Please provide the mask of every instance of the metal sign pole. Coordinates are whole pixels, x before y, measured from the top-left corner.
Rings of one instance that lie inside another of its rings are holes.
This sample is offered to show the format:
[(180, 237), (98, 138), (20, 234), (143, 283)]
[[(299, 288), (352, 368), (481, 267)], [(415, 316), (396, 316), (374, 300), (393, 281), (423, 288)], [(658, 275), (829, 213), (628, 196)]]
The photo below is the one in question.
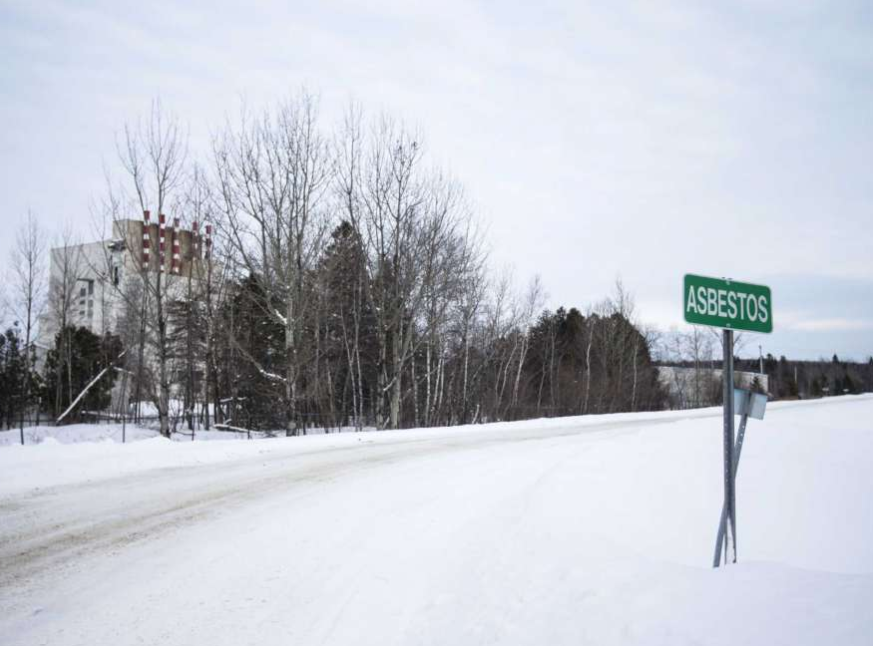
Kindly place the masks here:
[[(723, 450), (724, 454), (724, 507), (726, 511), (725, 554), (725, 563), (728, 563), (732, 555), (732, 562), (736, 563), (736, 529), (734, 475), (734, 444), (733, 377), (733, 331), (726, 328), (723, 332), (723, 403), (724, 425)], [(714, 568), (719, 566), (719, 553), (714, 561)]]
[[(724, 464), (724, 490), (723, 513), (725, 520), (720, 526), (718, 546), (724, 541), (724, 564), (737, 561), (735, 476), (740, 447), (734, 448), (734, 371), (733, 360), (734, 331), (748, 331), (767, 334), (773, 332), (773, 306), (771, 289), (767, 286), (689, 274), (685, 274), (683, 282), (684, 321), (693, 325), (703, 325), (723, 330), (723, 395), (724, 433), (723, 442)], [(763, 419), (766, 398), (761, 399), (756, 393), (740, 413), (758, 419)], [(722, 556), (721, 547), (717, 547), (713, 567), (720, 567)]]
[[(733, 465), (734, 485), (735, 485), (747, 422), (750, 403), (748, 393), (745, 392), (743, 412), (734, 450), (733, 459)], [(723, 548), (727, 521), (727, 508), (723, 505), (718, 531), (713, 563), (714, 567), (718, 567)]]

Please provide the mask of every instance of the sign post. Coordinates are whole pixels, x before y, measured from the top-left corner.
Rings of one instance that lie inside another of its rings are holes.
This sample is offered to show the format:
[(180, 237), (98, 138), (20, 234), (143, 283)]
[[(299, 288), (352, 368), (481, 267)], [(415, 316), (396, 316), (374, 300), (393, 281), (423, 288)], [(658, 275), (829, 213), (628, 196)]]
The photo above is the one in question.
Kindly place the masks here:
[(683, 287), (683, 308), (685, 321), (692, 324), (722, 328), (723, 362), (723, 423), (724, 485), (723, 521), (720, 525), (713, 567), (718, 567), (721, 560), (722, 537), (724, 545), (724, 563), (737, 561), (735, 476), (736, 472), (734, 438), (734, 372), (733, 368), (734, 330), (767, 333), (772, 332), (773, 324), (771, 290), (766, 286), (686, 274)]
[[(744, 389), (736, 388), (733, 393), (733, 399), (734, 413), (741, 416), (740, 424), (734, 446), (732, 458), (733, 477), (735, 482), (742, 450), (746, 428), (749, 417), (763, 420), (767, 399), (766, 395), (749, 391)], [(723, 505), (719, 526), (713, 562), (713, 568), (720, 565), (727, 527), (727, 507)]]
[[(732, 562), (736, 563), (736, 542), (735, 483), (733, 457), (734, 442), (733, 377), (733, 330), (724, 329), (723, 334), (723, 418), (724, 425), (723, 436), (724, 466), (724, 507), (726, 511), (725, 544), (725, 564), (732, 556)], [(718, 566), (717, 561), (714, 566)]]

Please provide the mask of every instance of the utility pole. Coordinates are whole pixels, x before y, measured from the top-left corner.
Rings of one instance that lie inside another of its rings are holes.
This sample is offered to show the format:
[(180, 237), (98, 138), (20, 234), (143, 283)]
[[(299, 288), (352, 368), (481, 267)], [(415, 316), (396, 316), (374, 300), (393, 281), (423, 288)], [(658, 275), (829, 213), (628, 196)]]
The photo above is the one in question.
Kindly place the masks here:
[(762, 347), (763, 346), (759, 345), (759, 373), (762, 374), (764, 373), (763, 366), (763, 358)]

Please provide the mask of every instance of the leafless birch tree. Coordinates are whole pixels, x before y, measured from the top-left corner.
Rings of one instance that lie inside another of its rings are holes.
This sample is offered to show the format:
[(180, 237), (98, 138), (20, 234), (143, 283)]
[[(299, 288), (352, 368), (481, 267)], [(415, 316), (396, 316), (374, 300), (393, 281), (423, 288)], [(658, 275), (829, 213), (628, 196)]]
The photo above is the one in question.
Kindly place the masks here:
[(46, 248), (44, 235), (33, 212), (28, 212), (27, 217), (17, 232), (15, 245), (10, 256), (10, 272), (13, 278), (10, 308), (24, 330), (24, 383), (22, 389), (24, 400), (20, 409), (20, 442), (24, 445), (24, 412), (31, 406), (34, 387), (35, 355), (33, 345), (36, 323), (44, 305)]
[[(176, 119), (163, 113), (160, 104), (155, 102), (146, 121), (125, 128), (123, 137), (118, 146), (118, 153), (128, 179), (127, 192), (142, 213), (148, 211), (161, 217), (179, 196), (178, 192), (186, 176), (187, 145), (181, 127)], [(141, 284), (138, 295), (142, 300), (141, 309), (145, 336), (151, 351), (148, 357), (140, 353), (139, 370), (144, 371), (148, 359), (152, 359), (156, 365), (154, 400), (157, 408), (161, 434), (169, 438), (170, 430), (169, 406), (171, 390), (170, 344), (168, 303), (172, 298), (178, 277), (172, 275), (166, 261), (171, 255), (160, 248), (149, 266), (142, 269), (137, 278)], [(128, 249), (136, 266), (140, 265), (141, 245), (129, 245)], [(138, 303), (130, 302), (129, 307), (136, 307)]]
[(307, 274), (313, 267), (321, 249), (328, 223), (322, 203), (332, 172), (332, 165), (326, 140), (319, 129), (317, 101), (304, 92), (300, 97), (283, 103), (273, 112), (250, 119), (244, 113), (237, 127), (229, 127), (215, 146), (215, 160), (224, 237), (237, 271), (258, 281), (262, 295), (252, 306), (264, 317), (280, 325), (284, 332), (284, 375), (276, 374), (262, 367), (253, 356), (249, 357), (264, 378), (282, 384), (286, 413), (286, 429), (289, 434), (298, 432), (302, 424), (300, 404), (303, 368), (309, 347), (305, 337), (307, 317), (316, 305), (313, 295), (307, 287)]

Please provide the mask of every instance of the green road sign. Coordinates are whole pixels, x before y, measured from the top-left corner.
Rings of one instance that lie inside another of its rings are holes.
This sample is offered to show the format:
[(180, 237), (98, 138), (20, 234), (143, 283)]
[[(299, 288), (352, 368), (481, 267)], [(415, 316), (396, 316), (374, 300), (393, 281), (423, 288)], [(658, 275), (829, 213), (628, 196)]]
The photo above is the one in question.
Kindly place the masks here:
[(770, 287), (733, 281), (686, 274), (684, 278), (683, 303), (685, 321), (689, 323), (728, 329), (765, 333), (771, 333), (773, 328), (773, 317)]

